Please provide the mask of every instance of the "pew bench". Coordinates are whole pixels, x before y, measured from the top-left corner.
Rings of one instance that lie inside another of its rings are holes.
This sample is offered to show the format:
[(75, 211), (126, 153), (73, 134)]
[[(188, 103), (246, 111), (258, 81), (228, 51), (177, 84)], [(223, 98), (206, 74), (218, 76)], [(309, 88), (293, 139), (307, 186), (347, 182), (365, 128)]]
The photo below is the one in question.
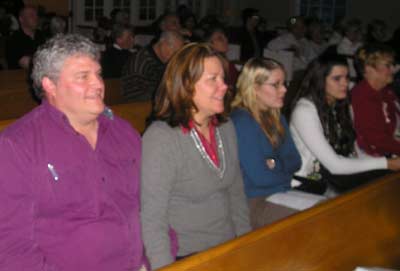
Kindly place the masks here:
[(27, 73), (25, 70), (21, 69), (16, 69), (18, 70), (1, 70), (0, 73), (0, 92), (4, 90), (13, 89), (23, 87), (27, 87), (28, 85), (28, 80)]
[(174, 263), (158, 270), (167, 271), (241, 271), (245, 270), (262, 271), (352, 271), (358, 266), (376, 266), (400, 269), (400, 174), (392, 174), (300, 213), (294, 215), (241, 237)]
[[(150, 115), (152, 106), (150, 102), (131, 102), (133, 103), (122, 104), (110, 106), (114, 113), (115, 114), (128, 121), (139, 133), (143, 133), (146, 125), (146, 118)], [(6, 120), (0, 120), (0, 131), (3, 130), (17, 119), (8, 119)]]
[[(35, 100), (32, 93), (29, 89), (27, 83), (22, 81), (17, 81), (19, 82), (7, 87), (0, 85), (0, 119), (13, 119), (18, 118), (25, 114), (34, 108), (38, 104)], [(122, 96), (120, 86), (120, 79), (108, 79), (104, 81), (105, 85), (105, 96), (104, 100), (107, 105), (114, 105), (124, 103), (125, 101)]]

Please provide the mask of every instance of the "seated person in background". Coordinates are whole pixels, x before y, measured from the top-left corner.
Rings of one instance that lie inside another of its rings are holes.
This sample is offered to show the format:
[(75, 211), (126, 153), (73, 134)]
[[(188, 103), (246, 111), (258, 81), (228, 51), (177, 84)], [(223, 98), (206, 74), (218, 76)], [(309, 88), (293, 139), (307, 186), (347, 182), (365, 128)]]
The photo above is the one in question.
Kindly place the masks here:
[(164, 73), (166, 64), (175, 52), (183, 46), (184, 40), (182, 36), (176, 31), (167, 31), (162, 33), (158, 42), (147, 46), (134, 53), (123, 68), (121, 78), (122, 94), (127, 101), (151, 101), (153, 98)]
[(112, 29), (111, 36), (113, 41), (113, 45), (105, 50), (102, 55), (101, 62), (102, 69), (104, 78), (121, 78), (122, 69), (125, 64), (129, 58), (132, 54), (132, 50), (134, 43), (134, 35), (132, 27), (128, 25), (115, 24)]
[(227, 87), (224, 81), (224, 71), (221, 57), (206, 44), (192, 43), (184, 47), (174, 55), (168, 64), (156, 98), (155, 109), (156, 121), (152, 123), (143, 136), (142, 186), (142, 228), (146, 252), (153, 270), (176, 261), (171, 252), (171, 241), (168, 233), (170, 227), (176, 231), (179, 249), (177, 255), (180, 258), (205, 250), (246, 233), (250, 230), (248, 211), (237, 153), (236, 137), (232, 123), (225, 118), (225, 107)]
[(284, 50), (287, 51), (291, 51), (294, 53), (293, 66), (293, 71), (300, 71), (305, 69), (308, 61), (305, 55), (305, 48), (307, 44), (305, 37), (306, 29), (304, 19), (303, 17), (298, 16), (296, 17), (291, 17), (287, 22), (287, 26), (288, 32), (281, 35), (274, 39), (269, 42), (267, 46), (269, 50), (276, 51)]
[(188, 40), (192, 35), (192, 33), (188, 30), (182, 27), (180, 23), (179, 17), (175, 13), (171, 13), (167, 12), (160, 16), (154, 23), (155, 32), (155, 36), (151, 43), (153, 44), (154, 43), (158, 41), (162, 33), (172, 31), (177, 32), (183, 36), (185, 40)]
[(315, 59), (324, 52), (327, 48), (328, 44), (324, 41), (322, 25), (320, 20), (316, 18), (310, 18), (306, 20), (306, 41), (307, 45), (305, 46), (305, 50), (304, 54), (306, 59), (308, 63)]
[(357, 143), (362, 150), (371, 155), (378, 156), (383, 156), (400, 155), (400, 101), (395, 94), (390, 85), (393, 81), (394, 65), (394, 51), (385, 45), (381, 44), (370, 44), (360, 49), (356, 56), (356, 63), (364, 79), (358, 83), (352, 90), (352, 104), (354, 115), (354, 125), (357, 136)]
[(190, 41), (196, 42), (201, 40), (202, 39), (203, 31), (199, 26), (196, 17), (193, 13), (187, 13), (180, 16), (179, 17), (180, 23), (183, 28), (185, 32), (191, 33), (191, 36), (187, 37)]
[(229, 44), (228, 39), (223, 28), (218, 26), (214, 26), (206, 30), (204, 34), (204, 41), (209, 43), (213, 49), (219, 53), (224, 57), (225, 63), (229, 67), (226, 75), (226, 81), (230, 89), (234, 91), (237, 78), (239, 74), (238, 70), (236, 69), (235, 64), (231, 62), (226, 58), (226, 54), (229, 49)]
[(337, 50), (336, 46), (342, 41), (343, 37), (343, 33), (345, 26), (345, 22), (346, 22), (344, 17), (339, 17), (341, 18), (336, 18), (334, 23), (332, 27), (333, 28), (332, 31), (333, 31), (329, 37), (328, 41), (329, 47), (334, 46), (335, 50), (335, 53), (337, 53), (336, 48)]
[(78, 271), (97, 270), (143, 270), (144, 256), (139, 213), (140, 208), (139, 193), (139, 170), (141, 155), (141, 144), (140, 137), (127, 122), (114, 115), (103, 103), (104, 86), (98, 61), (100, 54), (97, 46), (87, 38), (76, 34), (55, 36), (34, 54), (32, 75), (38, 96), (43, 97), (42, 104), (13, 124), (0, 134), (0, 185), (2, 192), (0, 199), (0, 270), (74, 270)]
[(337, 52), (342, 55), (349, 56), (354, 56), (357, 50), (361, 47), (362, 43), (362, 34), (363, 34), (361, 21), (357, 19), (353, 19), (348, 21), (347, 21), (344, 26), (344, 30), (343, 31), (344, 35), (341, 41), (338, 45)]
[(38, 29), (38, 20), (37, 9), (32, 6), (25, 6), (20, 10), (19, 15), (20, 29), (13, 33), (7, 43), (6, 48), (8, 67), (8, 69), (28, 69), (33, 55), (36, 50), (45, 40), (43, 33)]
[(53, 16), (50, 20), (49, 31), (50, 29), (50, 37), (52, 37), (58, 34), (65, 34), (67, 30), (67, 25), (66, 21), (63, 17), (59, 16)]
[(262, 44), (262, 35), (258, 30), (258, 26), (260, 18), (258, 13), (260, 12), (256, 9), (251, 8), (247, 8), (242, 11), (242, 21), (243, 25), (242, 30), (239, 35), (240, 45), (240, 60), (244, 62), (248, 60), (249, 58), (254, 57), (258, 57), (262, 56), (264, 44)]
[(124, 25), (128, 25), (129, 23), (129, 14), (124, 10), (122, 10), (118, 8), (114, 8), (110, 13), (110, 17), (112, 26), (113, 26), (117, 24)]
[(366, 43), (384, 43), (388, 41), (388, 27), (385, 21), (379, 19), (375, 19), (368, 23), (367, 28), (365, 40)]
[(93, 38), (94, 42), (104, 48), (106, 48), (112, 45), (111, 33), (112, 27), (112, 22), (108, 17), (102, 16), (97, 18), (96, 17), (97, 25), (93, 30)]
[(319, 180), (323, 179), (328, 180), (334, 189), (328, 189), (327, 194), (329, 196), (350, 189), (385, 173), (385, 169), (400, 170), (400, 159), (387, 159), (383, 157), (370, 157), (364, 154), (356, 154), (355, 134), (351, 117), (348, 96), (349, 74), (345, 56), (322, 56), (310, 64), (299, 90), (298, 96), (294, 103), (294, 107), (290, 120), (290, 126), (294, 141), (302, 158), (302, 168), (295, 174), (305, 178)]
[(354, 66), (354, 61), (353, 59), (356, 52), (362, 45), (363, 32), (362, 25), (361, 21), (357, 19), (352, 19), (347, 21), (344, 27), (344, 35), (341, 41), (337, 46), (337, 52), (338, 54), (346, 56), (349, 68), (349, 74), (351, 81), (355, 82), (357, 79), (357, 72)]
[(237, 94), (232, 105), (234, 109), (231, 116), (237, 134), (240, 163), (243, 174), (246, 195), (249, 199), (249, 203), (251, 223), (253, 228), (258, 228), (294, 213), (298, 210), (266, 201), (266, 197), (276, 193), (290, 190), (293, 173), (301, 167), (301, 159), (292, 139), (285, 119), (280, 113), (283, 103), (285, 94), (287, 90), (285, 86), (285, 74), (282, 65), (272, 59), (256, 58), (251, 58), (246, 63), (239, 77), (237, 85)]

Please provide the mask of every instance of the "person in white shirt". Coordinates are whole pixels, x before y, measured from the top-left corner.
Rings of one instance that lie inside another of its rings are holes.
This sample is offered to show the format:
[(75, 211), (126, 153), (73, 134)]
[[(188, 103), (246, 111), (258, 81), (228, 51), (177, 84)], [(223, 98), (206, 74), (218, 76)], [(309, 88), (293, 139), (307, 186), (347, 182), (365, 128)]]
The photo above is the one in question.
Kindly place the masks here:
[(322, 30), (322, 25), (319, 19), (313, 18), (312, 18), (306, 21), (307, 30), (306, 33), (307, 46), (305, 48), (305, 53), (304, 53), (307, 63), (311, 62), (313, 60), (323, 53), (328, 46), (328, 43), (324, 40)]
[(352, 19), (347, 22), (344, 29), (344, 36), (340, 43), (338, 44), (337, 49), (338, 54), (346, 56), (349, 67), (349, 71), (350, 77), (353, 81), (357, 77), (357, 73), (354, 67), (353, 57), (358, 49), (362, 46), (363, 31), (361, 21), (357, 19)]
[(306, 40), (304, 36), (306, 31), (305, 23), (303, 17), (297, 16), (295, 17), (291, 17), (287, 22), (287, 26), (288, 32), (281, 35), (274, 39), (269, 42), (267, 46), (269, 50), (276, 51), (284, 50), (287, 51), (294, 51), (293, 71), (304, 70), (307, 64), (307, 60), (305, 55), (304, 55), (307, 44)]
[(341, 56), (327, 56), (323, 55), (310, 64), (299, 90), (299, 94), (295, 101), (290, 120), (290, 129), (297, 148), (302, 158), (302, 167), (295, 175), (311, 179), (329, 178), (336, 192), (346, 191), (386, 173), (386, 169), (395, 170), (400, 170), (400, 158), (388, 159), (384, 157), (372, 157), (356, 152), (355, 139), (348, 98), (348, 69), (345, 57)]

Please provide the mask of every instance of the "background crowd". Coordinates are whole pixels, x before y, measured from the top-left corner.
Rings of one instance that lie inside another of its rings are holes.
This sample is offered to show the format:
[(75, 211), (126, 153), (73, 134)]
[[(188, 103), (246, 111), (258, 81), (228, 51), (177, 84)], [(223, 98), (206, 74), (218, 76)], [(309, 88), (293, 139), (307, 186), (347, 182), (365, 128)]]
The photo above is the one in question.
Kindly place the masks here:
[[(148, 270), (158, 268), (230, 240), (353, 189), (400, 168), (400, 101), (397, 95), (396, 68), (397, 30), (390, 39), (384, 22), (380, 20), (369, 21), (366, 28), (358, 19), (339, 20), (329, 33), (318, 18), (291, 17), (287, 20), (285, 32), (269, 31), (258, 11), (251, 8), (242, 10), (242, 31), (233, 34), (218, 18), (208, 16), (198, 21), (191, 11), (182, 7), (174, 13), (166, 13), (154, 22), (152, 40), (144, 46), (135, 46), (135, 30), (128, 24), (129, 16), (124, 11), (114, 10), (109, 18), (101, 17), (90, 38), (75, 34), (58, 34), (68, 32), (64, 18), (52, 16), (46, 29), (35, 6), (22, 6), (14, 16), (4, 9), (5, 68), (30, 70), (36, 94), (42, 100), (41, 104), (0, 134), (0, 185), (4, 194), (0, 201), (0, 262), (10, 270)], [(126, 101), (149, 101), (153, 108), (147, 128), (142, 136), (104, 105), (104, 77), (120, 80), (122, 93)], [(228, 59), (230, 39), (240, 45), (239, 60)], [(280, 55), (292, 60), (284, 63)], [(15, 19), (19, 22), (18, 28), (12, 25)]]

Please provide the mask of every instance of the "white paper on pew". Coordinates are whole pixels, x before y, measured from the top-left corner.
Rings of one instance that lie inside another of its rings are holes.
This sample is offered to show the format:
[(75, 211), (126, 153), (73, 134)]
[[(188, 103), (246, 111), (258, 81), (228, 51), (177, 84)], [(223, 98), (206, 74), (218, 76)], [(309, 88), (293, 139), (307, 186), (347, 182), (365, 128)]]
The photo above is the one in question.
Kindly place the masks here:
[(353, 271), (400, 271), (396, 269), (391, 269), (376, 267), (358, 267)]
[(310, 208), (318, 203), (327, 199), (326, 197), (309, 193), (302, 192), (300, 191), (291, 190), (284, 192), (276, 193), (266, 198), (266, 201), (294, 209), (299, 210), (304, 210)]

